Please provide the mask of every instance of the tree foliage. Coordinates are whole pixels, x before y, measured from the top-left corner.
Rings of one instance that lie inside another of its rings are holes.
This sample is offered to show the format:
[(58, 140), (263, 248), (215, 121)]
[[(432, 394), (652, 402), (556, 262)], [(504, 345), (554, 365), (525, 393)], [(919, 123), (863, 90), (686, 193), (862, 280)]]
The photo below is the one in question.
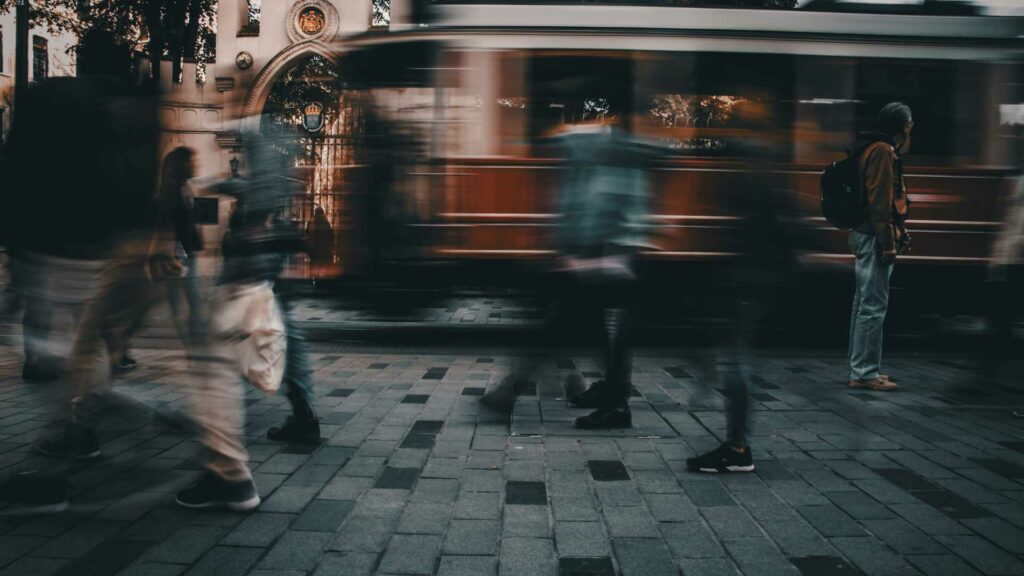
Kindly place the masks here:
[[(30, 25), (43, 27), (53, 34), (66, 33), (80, 34), (91, 28), (103, 28), (111, 31), (127, 45), (146, 52), (151, 62), (168, 59), (172, 61), (174, 79), (180, 81), (183, 61), (190, 60), (202, 65), (214, 58), (217, 0), (32, 0), (30, 11)], [(16, 0), (0, 0), (0, 13), (14, 10)], [(159, 81), (159, 66), (153, 66), (154, 80)]]

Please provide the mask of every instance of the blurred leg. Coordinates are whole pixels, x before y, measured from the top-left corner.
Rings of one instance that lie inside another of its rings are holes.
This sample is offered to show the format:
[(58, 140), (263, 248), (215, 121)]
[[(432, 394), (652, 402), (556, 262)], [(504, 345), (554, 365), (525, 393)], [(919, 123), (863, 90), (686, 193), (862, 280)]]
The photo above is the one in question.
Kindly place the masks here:
[(884, 321), (887, 310), (890, 278), (894, 265), (881, 263), (877, 238), (851, 230), (851, 244), (855, 249), (856, 262), (855, 266), (856, 288), (854, 327), (852, 331), (850, 362), (850, 379), (865, 381), (878, 378), (880, 373)]

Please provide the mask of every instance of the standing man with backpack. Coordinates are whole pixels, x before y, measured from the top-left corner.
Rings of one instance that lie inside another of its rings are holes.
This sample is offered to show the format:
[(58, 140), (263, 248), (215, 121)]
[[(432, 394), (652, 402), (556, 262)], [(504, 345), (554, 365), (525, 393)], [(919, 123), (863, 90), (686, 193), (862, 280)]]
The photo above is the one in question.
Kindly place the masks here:
[(909, 204), (903, 178), (901, 155), (909, 151), (913, 124), (910, 107), (902, 103), (892, 102), (883, 107), (877, 117), (878, 132), (862, 134), (859, 161), (862, 193), (867, 214), (850, 231), (849, 244), (855, 256), (855, 270), (856, 286), (852, 309), (848, 360), (850, 388), (883, 391), (893, 390), (898, 386), (880, 371), (884, 320), (887, 311), (890, 279), (898, 253), (904, 253), (909, 245), (909, 236), (905, 227)]

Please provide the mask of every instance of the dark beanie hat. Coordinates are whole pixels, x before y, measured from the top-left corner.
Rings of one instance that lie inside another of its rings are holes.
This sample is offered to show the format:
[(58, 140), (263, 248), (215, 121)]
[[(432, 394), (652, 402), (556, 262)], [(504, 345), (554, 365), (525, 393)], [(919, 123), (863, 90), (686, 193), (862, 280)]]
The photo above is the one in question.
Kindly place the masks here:
[(896, 134), (902, 131), (905, 125), (912, 122), (912, 118), (911, 109), (907, 105), (900, 102), (893, 102), (884, 106), (880, 111), (877, 118), (877, 122), (879, 130), (890, 135)]

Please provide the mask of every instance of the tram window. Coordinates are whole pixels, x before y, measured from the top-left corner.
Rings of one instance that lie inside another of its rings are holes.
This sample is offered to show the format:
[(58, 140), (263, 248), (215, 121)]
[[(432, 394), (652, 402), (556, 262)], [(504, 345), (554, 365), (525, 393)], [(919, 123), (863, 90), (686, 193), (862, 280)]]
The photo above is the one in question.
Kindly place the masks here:
[[(637, 130), (661, 142), (682, 156), (740, 156), (753, 134), (750, 129), (756, 128), (759, 141), (771, 136), (781, 138), (779, 129), (790, 125), (792, 117), (792, 99), (793, 59), (787, 56), (734, 53), (684, 53), (659, 55), (638, 60), (636, 78), (638, 97), (645, 103)], [(762, 111), (756, 127), (749, 122), (753, 118), (742, 111), (752, 111), (755, 106)], [(775, 152), (788, 157), (789, 149), (780, 141)]]

